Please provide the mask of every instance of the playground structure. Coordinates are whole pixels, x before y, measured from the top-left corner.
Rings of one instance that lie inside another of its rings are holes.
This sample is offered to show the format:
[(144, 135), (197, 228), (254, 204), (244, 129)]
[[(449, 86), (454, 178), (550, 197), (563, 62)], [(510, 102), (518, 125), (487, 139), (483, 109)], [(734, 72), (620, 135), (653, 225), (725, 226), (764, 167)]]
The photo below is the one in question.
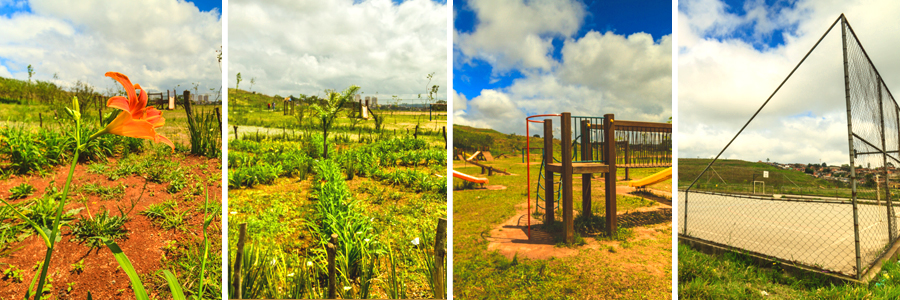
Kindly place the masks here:
[[(573, 117), (568, 111), (561, 114), (549, 114), (530, 116), (526, 118), (526, 135), (530, 136), (528, 123), (544, 123), (543, 154), (537, 189), (536, 209), (544, 209), (544, 224), (550, 224), (556, 221), (555, 212), (561, 205), (564, 238), (567, 243), (573, 243), (574, 236), (573, 174), (582, 174), (582, 216), (589, 219), (592, 214), (591, 180), (594, 174), (598, 173), (605, 178), (605, 232), (609, 237), (616, 233), (617, 224), (616, 207), (616, 172), (618, 168), (643, 168), (672, 167), (672, 129), (670, 123), (661, 123), (615, 120), (614, 114), (607, 114), (603, 117)], [(553, 123), (551, 118), (540, 120), (531, 120), (540, 117), (560, 117), (560, 160), (554, 157)], [(528, 185), (528, 212), (531, 208), (530, 158), (526, 164)], [(531, 214), (528, 216), (528, 233), (531, 237)], [(558, 189), (554, 189), (556, 174), (559, 174)], [(530, 150), (530, 141), (526, 139), (526, 149)]]
[(481, 184), (482, 188), (484, 185), (488, 183), (488, 179), (486, 178), (482, 178), (476, 177), (453, 170), (453, 177), (461, 179), (467, 181), (475, 183)]
[(457, 156), (459, 159), (471, 164), (472, 164), (481, 168), (481, 175), (486, 173), (491, 177), (495, 172), (506, 175), (513, 175), (505, 170), (476, 161), (479, 157), (485, 161), (493, 161), (494, 159), (490, 152), (486, 150), (480, 150), (475, 152), (471, 155), (467, 157), (465, 152), (461, 152)]
[(660, 182), (667, 180), (672, 178), (672, 168), (671, 167), (661, 171), (644, 178), (636, 180), (629, 181), (629, 186), (634, 187), (641, 188)]
[[(877, 275), (883, 262), (896, 255), (900, 246), (897, 225), (898, 219), (893, 208), (891, 171), (900, 161), (900, 108), (845, 17), (841, 14), (753, 115), (706, 167), (698, 173), (688, 187), (679, 189), (679, 240), (710, 245), (792, 265), (809, 270), (816, 270), (846, 280), (869, 281)], [(846, 187), (842, 186), (826, 191), (832, 196), (825, 196), (822, 185), (805, 192), (784, 191), (775, 194), (776, 189), (766, 184), (768, 174), (741, 175), (739, 169), (713, 168), (719, 158), (759, 114), (835, 26), (840, 26), (843, 58), (844, 94), (836, 97), (842, 97), (846, 104), (849, 174)], [(715, 189), (716, 185), (700, 183), (701, 178), (710, 179), (736, 184), (737, 178), (747, 182), (743, 191)], [(865, 187), (864, 174), (881, 176), (882, 182), (876, 181), (874, 187)]]

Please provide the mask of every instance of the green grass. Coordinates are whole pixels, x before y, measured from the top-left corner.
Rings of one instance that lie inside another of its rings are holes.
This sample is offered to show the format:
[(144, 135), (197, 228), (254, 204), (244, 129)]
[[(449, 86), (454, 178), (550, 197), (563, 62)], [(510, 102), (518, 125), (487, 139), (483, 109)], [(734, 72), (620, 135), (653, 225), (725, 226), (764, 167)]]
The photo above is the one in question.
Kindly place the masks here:
[[(230, 224), (246, 223), (253, 242), (245, 247), (246, 252), (257, 259), (246, 260), (246, 297), (320, 297), (323, 290), (324, 246), (330, 233), (338, 234), (340, 281), (348, 290), (338, 289), (342, 297), (385, 297), (402, 294), (411, 297), (431, 297), (426, 254), (431, 255), (428, 244), (433, 243), (436, 219), (446, 217), (446, 179), (432, 175), (445, 173), (444, 151), (423, 140), (403, 139), (384, 140), (370, 144), (346, 144), (330, 147), (330, 159), (312, 158), (322, 155), (313, 134), (300, 141), (262, 140), (238, 140), (233, 142), (230, 153), (235, 159), (230, 175)], [(254, 176), (239, 175), (246, 169), (275, 168), (270, 181), (254, 183), (251, 188), (239, 183)], [(229, 227), (231, 254), (236, 251), (237, 225)], [(418, 238), (421, 244), (416, 247), (410, 242)]]
[(9, 191), (11, 194), (9, 199), (13, 200), (17, 199), (21, 199), (31, 195), (35, 192), (35, 188), (29, 184), (25, 183), (22, 183), (10, 189)]
[[(489, 185), (502, 185), (508, 188), (500, 190), (476, 190), (454, 191), (454, 296), (464, 299), (512, 299), (623, 298), (630, 299), (653, 298), (668, 298), (671, 294), (671, 238), (671, 229), (666, 227), (672, 216), (662, 216), (649, 221), (620, 216), (620, 227), (618, 238), (598, 236), (584, 240), (595, 239), (619, 245), (593, 250), (578, 246), (559, 245), (577, 250), (578, 254), (566, 257), (538, 260), (516, 257), (509, 259), (497, 252), (486, 249), (489, 243), (483, 236), (498, 225), (513, 217), (526, 199), (526, 171), (520, 157), (516, 156), (485, 163), (508, 170), (517, 176), (489, 176)], [(624, 212), (655, 205), (651, 200), (625, 195), (617, 195), (618, 212)], [(602, 199), (603, 184), (593, 180), (592, 191), (594, 216), (603, 216), (605, 209)], [(660, 237), (652, 240), (635, 240), (633, 230), (638, 227), (652, 232)], [(661, 274), (653, 275), (643, 270), (630, 269), (634, 264), (643, 265), (657, 264)], [(478, 176), (478, 168), (466, 166), (457, 160), (453, 167), (458, 171)], [(574, 181), (573, 199), (581, 199), (580, 174)], [(538, 165), (532, 165), (532, 194), (534, 198)], [(581, 201), (575, 200), (575, 211), (581, 211)], [(454, 185), (463, 185), (458, 179), (454, 179)]]
[(73, 238), (73, 241), (81, 242), (92, 248), (101, 248), (105, 246), (101, 239), (105, 238), (111, 240), (121, 239), (125, 237), (128, 232), (123, 226), (129, 219), (121, 209), (119, 216), (114, 216), (109, 214), (108, 210), (104, 209), (97, 215), (88, 217), (80, 216), (80, 220), (71, 226)]
[(756, 264), (744, 254), (731, 252), (727, 252), (721, 255), (710, 255), (696, 251), (686, 244), (678, 244), (678, 293), (680, 299), (765, 299), (773, 298), (780, 299), (897, 299), (900, 295), (900, 265), (896, 262), (885, 263), (881, 272), (868, 284), (845, 283), (836, 285), (829, 282), (825, 274), (805, 273), (795, 275), (784, 271), (779, 263), (775, 262), (770, 265), (761, 266)]
[(126, 189), (125, 185), (121, 183), (117, 185), (109, 186), (103, 186), (99, 184), (95, 183), (90, 183), (79, 187), (79, 191), (86, 194), (95, 195), (99, 197), (103, 200), (111, 200), (120, 199), (124, 196)]

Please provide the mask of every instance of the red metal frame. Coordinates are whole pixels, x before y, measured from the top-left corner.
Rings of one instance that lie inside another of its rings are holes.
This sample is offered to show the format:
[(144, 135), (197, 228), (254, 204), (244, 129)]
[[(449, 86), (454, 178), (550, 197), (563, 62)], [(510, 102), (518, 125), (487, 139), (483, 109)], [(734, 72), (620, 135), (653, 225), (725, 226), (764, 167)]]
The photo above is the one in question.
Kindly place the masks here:
[(531, 118), (542, 117), (558, 117), (562, 114), (540, 114), (526, 117), (526, 170), (526, 179), (528, 203), (528, 209), (527, 213), (528, 217), (528, 235), (530, 239), (530, 231), (531, 227), (530, 220), (531, 213), (530, 180), (530, 137), (531, 139), (530, 131), (530, 127), (528, 122), (539, 123), (545, 122), (541, 120), (531, 120)]

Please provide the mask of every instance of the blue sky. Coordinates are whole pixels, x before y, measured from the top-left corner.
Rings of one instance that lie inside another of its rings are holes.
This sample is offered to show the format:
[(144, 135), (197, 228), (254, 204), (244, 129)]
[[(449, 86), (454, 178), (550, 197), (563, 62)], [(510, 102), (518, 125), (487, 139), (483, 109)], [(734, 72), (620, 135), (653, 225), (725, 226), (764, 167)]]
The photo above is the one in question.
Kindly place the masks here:
[(514, 0), (488, 1), (454, 1), (454, 109), (455, 123), (479, 127), (490, 127), (503, 132), (525, 133), (519, 119), (532, 114), (580, 111), (597, 115), (612, 113), (632, 120), (665, 121), (671, 116), (671, 83), (672, 1), (563, 1), (549, 2)]
[[(31, 9), (27, 2), (28, 1), (13, 1), (10, 3), (0, 2), (0, 16), (8, 17), (16, 13), (31, 13)], [(185, 1), (191, 3), (192, 3), (202, 12), (208, 12), (216, 8), (220, 16), (222, 11), (222, 1), (218, 0), (208, 1), (204, 0), (202, 1)]]
[[(672, 33), (672, 1), (658, 0), (646, 1), (645, 5), (635, 5), (635, 1), (595, 1), (583, 1), (585, 8), (588, 12), (583, 21), (583, 25), (572, 38), (578, 39), (584, 36), (589, 31), (605, 32), (610, 31), (622, 35), (628, 35), (639, 32), (649, 33), (655, 40)], [(492, 66), (485, 61), (476, 59), (473, 63), (455, 67), (453, 85), (455, 90), (470, 99), (480, 94), (483, 89), (501, 88), (512, 84), (513, 80), (524, 77), (522, 73), (515, 70), (503, 76), (492, 76)], [(470, 33), (474, 30), (477, 20), (474, 12), (468, 6), (467, 1), (454, 1), (455, 17), (454, 26), (457, 31), (465, 33)], [(554, 37), (553, 42), (553, 51), (551, 55), (555, 60), (560, 60), (564, 37)]]

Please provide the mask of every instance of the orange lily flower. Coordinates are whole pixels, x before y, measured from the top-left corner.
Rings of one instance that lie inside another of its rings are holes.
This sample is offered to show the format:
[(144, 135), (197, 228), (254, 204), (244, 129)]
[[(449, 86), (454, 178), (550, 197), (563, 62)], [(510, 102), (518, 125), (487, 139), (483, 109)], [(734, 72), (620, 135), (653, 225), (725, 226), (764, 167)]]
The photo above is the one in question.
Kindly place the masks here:
[[(155, 129), (162, 126), (165, 122), (161, 112), (153, 107), (147, 107), (147, 92), (137, 84), (133, 85), (127, 76), (117, 72), (107, 72), (105, 76), (110, 77), (122, 84), (127, 93), (127, 97), (119, 96), (113, 97), (108, 100), (107, 106), (111, 108), (123, 109), (113, 121), (106, 126), (103, 132), (124, 136), (151, 140), (155, 142), (164, 143), (174, 149), (174, 144), (167, 138), (156, 133)], [(141, 90), (140, 96), (137, 96), (135, 89)]]

